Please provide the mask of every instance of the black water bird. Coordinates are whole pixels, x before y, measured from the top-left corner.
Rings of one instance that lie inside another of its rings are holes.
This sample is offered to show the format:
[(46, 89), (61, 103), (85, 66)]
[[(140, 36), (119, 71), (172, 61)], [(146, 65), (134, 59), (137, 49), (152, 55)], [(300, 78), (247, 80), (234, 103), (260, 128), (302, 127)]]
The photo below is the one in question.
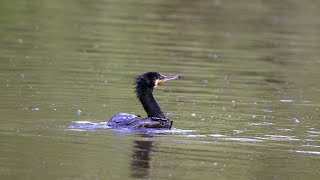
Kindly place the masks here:
[(153, 89), (164, 82), (180, 78), (178, 75), (174, 76), (164, 76), (157, 72), (148, 72), (141, 75), (136, 78), (135, 85), (135, 91), (138, 98), (142, 104), (148, 116), (147, 118), (141, 118), (140, 116), (131, 114), (123, 113), (119, 113), (115, 115), (108, 121), (107, 125), (113, 128), (148, 128), (167, 129), (171, 129), (173, 122), (166, 118), (160, 107), (156, 101), (153, 96)]

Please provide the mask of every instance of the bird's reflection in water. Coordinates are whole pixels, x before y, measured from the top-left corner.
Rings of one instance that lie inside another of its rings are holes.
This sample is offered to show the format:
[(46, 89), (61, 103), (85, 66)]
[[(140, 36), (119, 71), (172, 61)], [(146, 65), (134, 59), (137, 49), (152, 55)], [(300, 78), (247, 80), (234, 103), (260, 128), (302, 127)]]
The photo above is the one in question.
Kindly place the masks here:
[[(149, 140), (143, 141), (138, 140), (134, 141), (135, 145), (134, 146), (132, 158), (131, 167), (131, 176), (135, 178), (145, 178), (149, 176), (150, 162), (151, 158), (150, 157), (150, 152), (152, 151), (153, 143), (153, 142)], [(151, 136), (146, 136), (149, 137)]]

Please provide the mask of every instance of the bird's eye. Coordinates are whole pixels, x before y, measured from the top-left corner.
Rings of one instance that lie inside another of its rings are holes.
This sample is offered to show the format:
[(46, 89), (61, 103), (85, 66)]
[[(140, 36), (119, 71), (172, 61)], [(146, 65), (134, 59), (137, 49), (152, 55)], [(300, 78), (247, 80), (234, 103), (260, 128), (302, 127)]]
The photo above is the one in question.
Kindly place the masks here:
[(157, 86), (162, 84), (163, 80), (159, 79), (157, 79), (156, 78), (154, 87), (158, 87)]

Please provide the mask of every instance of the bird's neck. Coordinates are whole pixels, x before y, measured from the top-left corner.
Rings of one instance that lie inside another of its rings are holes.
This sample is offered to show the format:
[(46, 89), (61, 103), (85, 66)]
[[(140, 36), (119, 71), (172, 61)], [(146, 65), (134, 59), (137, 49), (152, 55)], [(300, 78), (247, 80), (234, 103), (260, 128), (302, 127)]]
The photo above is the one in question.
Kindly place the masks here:
[(138, 97), (144, 108), (149, 118), (150, 117), (155, 117), (162, 118), (166, 118), (163, 113), (160, 107), (154, 98), (153, 93), (153, 89), (151, 88), (141, 88), (139, 92), (137, 92), (138, 96)]

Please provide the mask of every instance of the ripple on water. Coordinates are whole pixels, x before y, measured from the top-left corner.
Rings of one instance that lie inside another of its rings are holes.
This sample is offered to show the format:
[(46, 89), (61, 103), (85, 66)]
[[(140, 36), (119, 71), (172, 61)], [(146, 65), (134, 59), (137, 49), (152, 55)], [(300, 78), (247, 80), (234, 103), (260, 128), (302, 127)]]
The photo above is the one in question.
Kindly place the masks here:
[(307, 131), (308, 133), (316, 135), (320, 135), (320, 132), (316, 131)]
[(261, 123), (250, 123), (251, 126), (266, 126), (273, 125), (273, 123), (267, 122), (263, 122)]
[(320, 136), (320, 132), (316, 131), (306, 131), (309, 133), (308, 137), (316, 138)]
[[(71, 125), (66, 128), (66, 130), (75, 131), (90, 131), (107, 129), (111, 129), (112, 128), (107, 125), (108, 122), (97, 122), (99, 123), (88, 121), (75, 121), (74, 124)], [(173, 128), (169, 130), (170, 129), (140, 129), (124, 128), (121, 128), (117, 129), (112, 129), (114, 130), (124, 132), (139, 132), (149, 134), (184, 134), (196, 131), (194, 130), (185, 130)]]
[(307, 147), (320, 148), (320, 146), (307, 144), (308, 145), (302, 145), (303, 147)]
[(196, 137), (206, 137), (206, 135), (196, 134), (192, 134), (194, 135), (186, 135), (185, 137), (193, 138)]
[(89, 121), (75, 121), (74, 124), (71, 125), (66, 128), (67, 130), (78, 131), (89, 131), (99, 129), (111, 129), (109, 128), (111, 127), (107, 126), (107, 122), (101, 122), (97, 123)]
[(303, 151), (297, 150), (294, 152), (306, 154), (311, 154), (320, 155), (320, 152), (316, 151)]
[(261, 142), (264, 140), (251, 138), (241, 137), (228, 137), (228, 135), (218, 134), (210, 134), (206, 135), (200, 134), (194, 134), (192, 135), (186, 135), (184, 136), (189, 138), (206, 137), (212, 137), (217, 139), (218, 140), (227, 141), (231, 141), (248, 142)]
[(216, 137), (225, 137), (227, 135), (219, 134), (210, 134), (207, 136)]
[(295, 102), (295, 100), (287, 99), (283, 99), (278, 101), (283, 102), (291, 103), (289, 102)]
[(284, 128), (280, 128), (276, 130), (288, 132), (292, 132), (294, 130)]
[(260, 142), (264, 141), (259, 139), (245, 138), (225, 138), (223, 139), (229, 141), (233, 141), (248, 142)]
[(259, 139), (275, 140), (293, 140), (297, 141), (301, 139), (297, 139), (295, 136), (291, 136), (277, 135), (271, 135), (265, 134), (267, 135), (263, 135), (266, 137), (260, 137)]

